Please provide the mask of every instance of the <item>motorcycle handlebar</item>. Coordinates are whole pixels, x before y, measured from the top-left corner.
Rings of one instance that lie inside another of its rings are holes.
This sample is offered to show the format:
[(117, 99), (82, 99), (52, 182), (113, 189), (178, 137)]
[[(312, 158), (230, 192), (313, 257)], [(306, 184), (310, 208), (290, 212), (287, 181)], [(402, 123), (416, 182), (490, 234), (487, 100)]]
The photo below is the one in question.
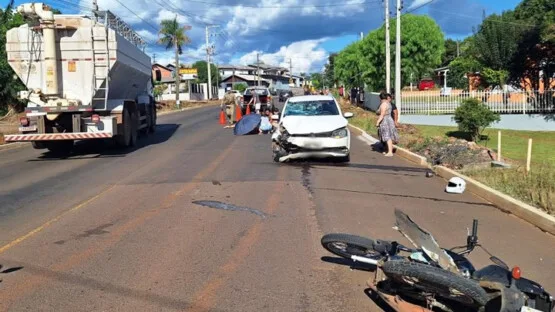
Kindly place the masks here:
[(476, 219), (473, 220), (472, 232), (472, 236), (477, 237), (478, 227), (478, 220)]

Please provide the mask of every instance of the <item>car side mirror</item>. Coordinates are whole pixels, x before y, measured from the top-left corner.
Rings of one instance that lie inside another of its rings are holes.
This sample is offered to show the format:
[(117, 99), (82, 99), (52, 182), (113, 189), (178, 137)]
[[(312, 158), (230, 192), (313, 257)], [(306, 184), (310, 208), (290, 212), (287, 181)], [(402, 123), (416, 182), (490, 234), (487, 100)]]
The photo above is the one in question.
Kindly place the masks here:
[(277, 114), (273, 115), (271, 117), (272, 120), (277, 120), (275, 121), (279, 120), (279, 117), (281, 117)]
[(344, 115), (345, 118), (350, 118), (354, 116), (355, 115), (351, 112), (346, 112)]

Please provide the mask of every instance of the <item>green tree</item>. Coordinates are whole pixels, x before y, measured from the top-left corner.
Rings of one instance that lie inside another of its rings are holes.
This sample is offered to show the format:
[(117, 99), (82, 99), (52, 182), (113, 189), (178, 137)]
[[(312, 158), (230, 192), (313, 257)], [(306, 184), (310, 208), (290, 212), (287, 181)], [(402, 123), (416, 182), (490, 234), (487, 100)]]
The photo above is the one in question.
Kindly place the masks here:
[(508, 77), (508, 69), (512, 62), (523, 34), (522, 27), (519, 26), (512, 11), (508, 11), (498, 15), (494, 14), (487, 17), (482, 23), (474, 36), (474, 43), (476, 48), (478, 60), (488, 69), (483, 69), (486, 74), (485, 81), (491, 85), (502, 85), (506, 84)]
[(246, 89), (248, 87), (247, 84), (243, 83), (237, 83), (233, 85), (232, 89), (235, 90), (240, 91), (238, 92), (243, 93)]
[(520, 82), (525, 79), (531, 83), (530, 87), (538, 90), (540, 73), (543, 73), (544, 85), (549, 85), (549, 80), (555, 72), (555, 29), (555, 2), (548, 0), (524, 0), (515, 8), (514, 15), (524, 34), (520, 41), (516, 52), (511, 63), (509, 79), (513, 82)]
[[(159, 43), (165, 45), (167, 50), (174, 48), (175, 52), (175, 62), (176, 70), (180, 69), (179, 62), (179, 56), (182, 52), (183, 45), (189, 44), (191, 41), (189, 37), (187, 36), (186, 31), (192, 28), (188, 26), (181, 27), (178, 22), (176, 17), (172, 20), (173, 19), (161, 20), (161, 28), (159, 32)], [(179, 102), (179, 96), (180, 76), (178, 72), (175, 76), (176, 92), (176, 103)]]
[[(208, 83), (207, 61), (196, 61), (192, 66), (192, 67), (197, 69), (198, 73), (197, 83)], [(212, 63), (211, 64), (211, 81), (213, 86), (215, 86), (219, 80), (220, 82), (221, 80), (217, 67)]]
[(329, 87), (333, 87), (336, 83), (337, 82), (334, 75), (334, 64), (337, 53), (331, 53), (328, 58), (328, 62), (325, 66), (324, 77), (325, 75), (325, 80)]
[(448, 84), (452, 87), (462, 89), (468, 89), (469, 85), (467, 74), (481, 71), (482, 66), (475, 58), (467, 56), (461, 56), (456, 58), (451, 62), (449, 63)]
[(22, 102), (17, 99), (17, 92), (25, 89), (25, 88), (21, 81), (16, 78), (14, 80), (14, 73), (7, 61), (6, 42), (6, 33), (9, 29), (17, 27), (24, 24), (23, 17), (19, 14), (14, 12), (13, 8), (14, 4), (14, 0), (11, 0), (3, 11), (0, 8), (0, 115), (7, 113), (14, 113), (22, 109)]
[(320, 73), (313, 73), (309, 76), (311, 76), (311, 80), (314, 87), (314, 88), (319, 89), (323, 87), (324, 83), (324, 75)]
[(349, 88), (356, 85), (360, 85), (362, 80), (362, 65), (363, 67), (362, 56), (360, 46), (360, 42), (359, 41), (349, 45), (340, 52), (338, 54), (334, 59), (334, 75), (335, 81), (337, 81), (341, 84), (343, 84)]
[[(410, 79), (410, 73), (413, 73), (413, 79), (417, 80), (423, 76), (428, 75), (436, 68), (441, 65), (445, 47), (443, 32), (434, 20), (427, 16), (419, 15), (405, 14), (401, 26), (402, 37), (401, 58), (402, 75), (401, 80), (405, 86)], [(340, 52), (340, 57), (345, 51), (349, 55), (347, 65), (351, 67), (350, 72), (357, 71), (361, 74), (363, 82), (374, 90), (384, 89), (385, 85), (385, 26), (381, 28), (371, 32), (361, 41), (356, 43)], [(390, 36), (392, 47), (395, 43), (395, 21), (392, 21)], [(392, 83), (395, 79), (393, 67), (394, 62), (392, 62)], [(348, 49), (358, 49), (359, 51), (354, 53)], [(335, 66), (340, 67), (337, 59)], [(346, 69), (336, 69), (341, 72)], [(391, 59), (394, 60), (394, 54)]]
[(499, 115), (490, 110), (490, 109), (479, 100), (475, 98), (470, 98), (462, 101), (460, 106), (455, 111), (453, 119), (458, 125), (460, 131), (468, 132), (473, 141), (475, 141), (480, 138), (483, 131), (493, 123), (499, 121), (500, 119)]
[[(450, 63), (458, 56), (457, 53), (457, 45), (458, 45), (457, 41), (451, 39), (447, 39), (446, 41), (445, 39), (445, 51), (442, 57), (442, 66), (446, 66)], [(460, 43), (459, 45), (459, 55), (460, 53)]]

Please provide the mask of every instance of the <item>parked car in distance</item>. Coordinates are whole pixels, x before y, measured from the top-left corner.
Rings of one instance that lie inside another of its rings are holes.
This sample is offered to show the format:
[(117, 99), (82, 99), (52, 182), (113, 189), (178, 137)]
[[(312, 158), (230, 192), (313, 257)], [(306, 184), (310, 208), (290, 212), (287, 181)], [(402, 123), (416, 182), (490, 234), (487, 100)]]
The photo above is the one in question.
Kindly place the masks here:
[(333, 97), (328, 95), (309, 95), (305, 96), (296, 96), (288, 99), (283, 108), (281, 116), (273, 116), (272, 119), (280, 118), (278, 127), (272, 136), (274, 161), (281, 162), (291, 159), (306, 158), (333, 158), (345, 162), (350, 161), (350, 132), (347, 126), (348, 122), (346, 118), (354, 116), (349, 112), (343, 115), (339, 105)]
[[(242, 109), (242, 113), (245, 114), (246, 112), (247, 105), (252, 98), (254, 93), (258, 94), (258, 98), (260, 99), (261, 105), (261, 111), (265, 110), (266, 108), (273, 109), (272, 97), (268, 87), (257, 86), (255, 87), (250, 87), (245, 90), (243, 95), (241, 107)], [(253, 112), (255, 111), (255, 105), (251, 104), (250, 107), (250, 111)]]
[(425, 78), (421, 80), (418, 85), (418, 89), (421, 91), (434, 89), (435, 85), (434, 81), (430, 78)]

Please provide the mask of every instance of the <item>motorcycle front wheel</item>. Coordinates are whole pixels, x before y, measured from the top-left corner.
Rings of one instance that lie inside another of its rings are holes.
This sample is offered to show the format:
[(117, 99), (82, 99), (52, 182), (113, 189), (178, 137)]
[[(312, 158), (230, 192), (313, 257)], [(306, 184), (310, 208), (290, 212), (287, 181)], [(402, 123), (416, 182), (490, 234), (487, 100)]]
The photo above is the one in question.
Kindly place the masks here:
[(325, 249), (334, 254), (347, 259), (352, 259), (351, 256), (360, 256), (374, 259), (382, 257), (380, 253), (374, 250), (374, 241), (371, 239), (355, 235), (338, 233), (333, 233), (324, 235), (321, 240), (321, 244)]

